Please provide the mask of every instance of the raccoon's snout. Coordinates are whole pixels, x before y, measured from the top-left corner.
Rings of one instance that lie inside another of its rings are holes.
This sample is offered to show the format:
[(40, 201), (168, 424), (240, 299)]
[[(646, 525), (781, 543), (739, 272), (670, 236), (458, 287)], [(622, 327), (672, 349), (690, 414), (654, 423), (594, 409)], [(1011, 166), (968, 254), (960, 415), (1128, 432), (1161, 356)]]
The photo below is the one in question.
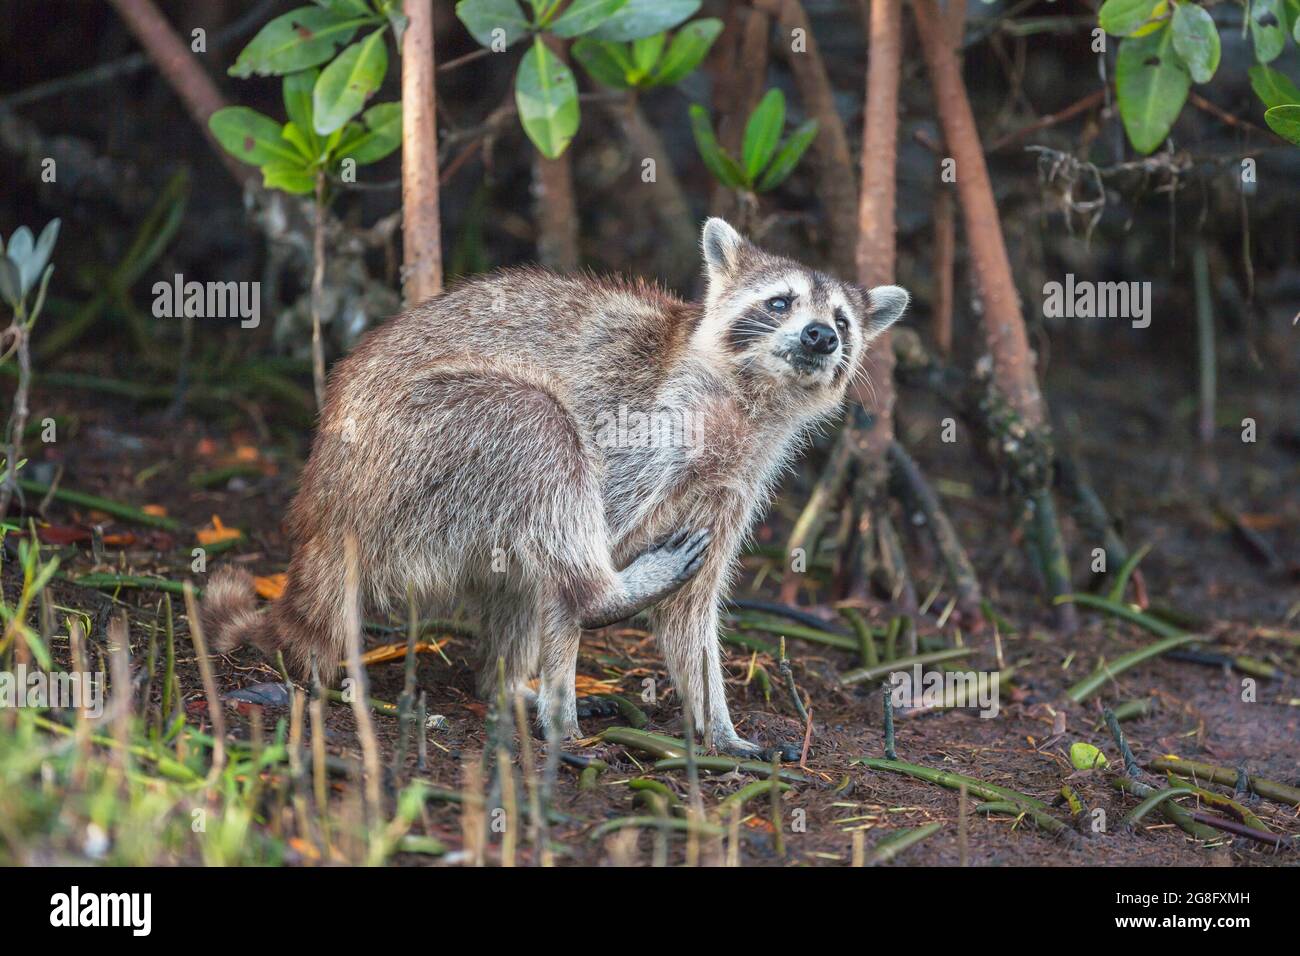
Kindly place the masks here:
[(836, 331), (829, 325), (819, 322), (814, 322), (805, 326), (800, 335), (800, 343), (805, 351), (818, 355), (827, 355), (835, 351), (838, 346), (839, 341)]

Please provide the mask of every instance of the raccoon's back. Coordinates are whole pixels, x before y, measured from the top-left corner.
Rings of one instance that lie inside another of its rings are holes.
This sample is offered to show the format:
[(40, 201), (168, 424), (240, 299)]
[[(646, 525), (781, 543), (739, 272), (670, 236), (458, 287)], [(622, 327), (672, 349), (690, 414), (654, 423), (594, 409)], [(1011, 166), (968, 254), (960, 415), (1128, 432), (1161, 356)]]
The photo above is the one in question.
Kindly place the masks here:
[(653, 394), (683, 350), (700, 317), (698, 308), (644, 282), (585, 275), (564, 276), (535, 268), (511, 268), (463, 282), (447, 292), (397, 316), (367, 336), (339, 367), (337, 377), (390, 389), (409, 390), (432, 366), (464, 356), (534, 366), (572, 390), (610, 392), (607, 398)]

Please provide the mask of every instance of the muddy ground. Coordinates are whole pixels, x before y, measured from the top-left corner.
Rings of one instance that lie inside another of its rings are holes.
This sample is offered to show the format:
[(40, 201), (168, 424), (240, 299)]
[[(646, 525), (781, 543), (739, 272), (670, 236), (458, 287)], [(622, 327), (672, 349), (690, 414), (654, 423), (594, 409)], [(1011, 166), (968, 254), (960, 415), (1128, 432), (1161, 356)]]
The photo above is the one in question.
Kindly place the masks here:
[[(999, 629), (1004, 658), (1019, 667), (994, 720), (963, 711), (898, 717), (897, 746), (900, 759), (961, 772), (1051, 801), (1067, 781), (1090, 808), (1103, 807), (1113, 828), (1136, 800), (1117, 795), (1102, 771), (1076, 772), (1066, 756), (1072, 741), (1088, 741), (1117, 756), (1099, 717), (1099, 706), (1150, 695), (1159, 703), (1153, 714), (1125, 724), (1139, 761), (1165, 752), (1236, 767), (1293, 785), (1300, 783), (1300, 695), (1296, 646), (1265, 635), (1260, 628), (1299, 631), (1300, 425), (1292, 387), (1227, 386), (1221, 399), (1225, 424), (1208, 454), (1194, 447), (1184, 378), (1153, 379), (1151, 366), (1136, 361), (1051, 377), (1049, 391), (1057, 414), (1078, 424), (1073, 430), (1099, 491), (1123, 518), (1128, 545), (1154, 544), (1140, 570), (1148, 601), (1204, 618), (1221, 651), (1271, 661), (1283, 676), (1258, 682), (1256, 702), (1244, 702), (1241, 672), (1166, 658), (1131, 669), (1085, 706), (1062, 708), (1063, 691), (1098, 665), (1153, 639), (1135, 628), (1084, 610), (1080, 632), (1068, 640), (1054, 633), (992, 469), (966, 430), (949, 446), (937, 440), (940, 409), (922, 395), (904, 392), (903, 435), (941, 492), (968, 546), (988, 597), (1012, 629)], [(96, 569), (188, 578), (191, 531), (209, 525), (213, 516), (248, 533), (245, 542), (211, 562), (236, 560), (263, 576), (284, 570), (289, 555), (279, 523), (303, 452), (231, 415), (219, 424), (77, 391), (36, 389), (32, 416), (67, 419), (58, 443), (31, 451), (32, 460), (63, 466), (63, 486), (140, 506), (159, 505), (188, 529), (178, 536), (151, 532), (55, 501), (45, 517), (60, 528), (102, 523), (107, 540), (98, 566), (88, 543), (67, 545), (64, 567), (73, 577)], [(805, 767), (812, 780), (784, 798), (786, 825), (802, 809), (807, 829), (785, 834), (783, 859), (777, 856), (764, 802), (750, 804), (741, 862), (762, 865), (837, 865), (849, 862), (853, 828), (865, 828), (868, 847), (892, 831), (939, 821), (941, 832), (902, 853), (896, 864), (956, 865), (962, 857), (957, 792), (850, 764), (854, 757), (882, 755), (882, 710), (877, 692), (839, 685), (836, 675), (857, 664), (851, 652), (790, 640), (793, 675), (813, 708), (814, 735)], [(1238, 837), (1207, 848), (1153, 815), (1139, 832), (1115, 832), (1069, 843), (1005, 814), (969, 815), (966, 855), (972, 865), (1245, 865), (1295, 863), (1296, 851), (1276, 851)], [(554, 808), (567, 818), (552, 829), (564, 863), (596, 864), (617, 858), (649, 863), (655, 838), (617, 846), (589, 836), (598, 823), (640, 811), (627, 784), (648, 761), (617, 746), (595, 744), (574, 750), (610, 763), (593, 789), (579, 790), (579, 770), (561, 766)], [(446, 716), (446, 729), (430, 731), (427, 779), (453, 790), (463, 785), (461, 757), (483, 749), (485, 706), (473, 697), (474, 646), (453, 636), (442, 657), (422, 654), (417, 675), (432, 713)], [(727, 645), (730, 707), (741, 733), (756, 739), (799, 739), (803, 731), (774, 661), (759, 657), (774, 681), (770, 700), (747, 677), (750, 653)], [(579, 674), (615, 681), (621, 692), (638, 701), (645, 676), (669, 686), (652, 638), (629, 626), (587, 636)], [(247, 648), (215, 662), (221, 692), (279, 679), (272, 665)], [(111, 595), (61, 581), (55, 588), (60, 604), (86, 610), (99, 621), (91, 641), (102, 644)], [(757, 539), (780, 543), (806, 491), (807, 478), (791, 478)], [(134, 659), (138, 659), (160, 595), (123, 589), (116, 599), (131, 612)], [(359, 760), (351, 710), (334, 704), (327, 714), (329, 752)], [(424, 826), (454, 853), (462, 847), (460, 809), (432, 802)], [(1211, 507), (1210, 487), (1275, 551), (1281, 564), (1271, 566)], [(750, 557), (737, 595), (774, 598), (780, 568)], [(188, 640), (181, 640), (180, 678), (194, 720), (203, 720), (203, 690)], [(369, 668), (373, 697), (395, 702), (401, 692), (401, 661)], [(1275, 831), (1300, 834), (1300, 811), (1263, 800), (1251, 806)], [(681, 734), (677, 703), (670, 691), (646, 709), (652, 730)], [(938, 579), (932, 558), (915, 535), (908, 544), (923, 597)], [(702, 780), (706, 807), (751, 779), (733, 775)], [(1243, 407), (1261, 422), (1259, 442), (1245, 445), (1229, 422)], [(1076, 583), (1085, 581), (1088, 544), (1067, 518)], [(979, 648), (975, 668), (994, 667), (992, 630), (962, 637)], [(376, 728), (388, 759), (396, 740), (396, 720), (379, 715)], [(946, 590), (932, 604), (919, 632), (936, 635)], [(204, 488), (192, 482), (233, 464), (239, 475)], [(234, 735), (249, 734), (247, 708), (229, 713)], [(340, 780), (333, 788), (336, 801), (353, 801), (356, 787)], [(655, 775), (686, 797), (683, 772)], [(620, 719), (588, 717), (583, 728), (592, 735)], [(370, 647), (402, 639), (400, 634), (370, 634)], [(6, 593), (15, 588), (13, 562), (5, 563)], [(428, 864), (430, 857), (402, 854), (400, 862)], [(881, 624), (889, 612), (879, 605), (868, 616)], [(284, 714), (268, 708), (268, 726)], [(66, 660), (66, 638), (53, 647)]]

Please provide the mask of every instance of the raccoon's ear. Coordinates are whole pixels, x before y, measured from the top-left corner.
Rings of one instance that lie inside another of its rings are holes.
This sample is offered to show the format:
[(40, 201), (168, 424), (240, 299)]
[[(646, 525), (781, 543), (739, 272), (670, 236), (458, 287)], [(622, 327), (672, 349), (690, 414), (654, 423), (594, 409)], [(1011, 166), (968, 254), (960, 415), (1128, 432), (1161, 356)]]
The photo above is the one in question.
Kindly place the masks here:
[(702, 249), (709, 276), (712, 277), (720, 273), (729, 273), (735, 270), (746, 241), (729, 223), (717, 216), (707, 219), (702, 232)]
[(867, 340), (875, 338), (895, 323), (902, 315), (910, 301), (909, 293), (897, 285), (876, 286), (866, 291), (869, 313), (864, 324)]

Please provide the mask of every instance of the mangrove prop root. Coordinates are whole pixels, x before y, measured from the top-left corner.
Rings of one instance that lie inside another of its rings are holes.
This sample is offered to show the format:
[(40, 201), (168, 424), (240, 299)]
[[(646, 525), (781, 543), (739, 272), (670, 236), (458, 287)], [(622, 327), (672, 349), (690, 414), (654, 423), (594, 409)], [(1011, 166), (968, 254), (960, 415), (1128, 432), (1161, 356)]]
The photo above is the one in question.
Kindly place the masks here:
[(1180, 634), (1173, 637), (1166, 638), (1124, 655), (1111, 662), (1104, 664), (1091, 674), (1071, 687), (1067, 692), (1068, 699), (1077, 704), (1085, 700), (1101, 689), (1107, 681), (1142, 662), (1180, 646), (1204, 640), (1203, 636), (1191, 634)]
[(1068, 839), (1078, 838), (1076, 832), (1065, 823), (1048, 812), (1043, 801), (1013, 790), (950, 771), (936, 769), (887, 758), (857, 757), (851, 763), (863, 764), (871, 769), (900, 773), (954, 790), (960, 790), (964, 784), (969, 793), (984, 800), (1009, 802), (1015, 806), (1017, 811), (1027, 816), (1046, 832)]
[(906, 495), (923, 515), (956, 592), (959, 606), (963, 613), (975, 620), (981, 619), (980, 607), (982, 600), (980, 588), (973, 568), (951, 521), (942, 507), (937, 496), (915, 462), (899, 442), (895, 441), (889, 447), (888, 456), (896, 482), (901, 485)]
[[(1235, 786), (1238, 776), (1236, 771), (1226, 767), (1164, 755), (1150, 760), (1146, 766), (1153, 771), (1169, 772), (1196, 780), (1212, 782), (1226, 786)], [(1247, 785), (1252, 793), (1294, 808), (1300, 806), (1300, 789), (1253, 775), (1247, 775)]]
[(889, 861), (910, 847), (928, 838), (942, 828), (942, 822), (932, 822), (882, 839), (870, 852), (864, 862), (864, 866), (874, 866)]

